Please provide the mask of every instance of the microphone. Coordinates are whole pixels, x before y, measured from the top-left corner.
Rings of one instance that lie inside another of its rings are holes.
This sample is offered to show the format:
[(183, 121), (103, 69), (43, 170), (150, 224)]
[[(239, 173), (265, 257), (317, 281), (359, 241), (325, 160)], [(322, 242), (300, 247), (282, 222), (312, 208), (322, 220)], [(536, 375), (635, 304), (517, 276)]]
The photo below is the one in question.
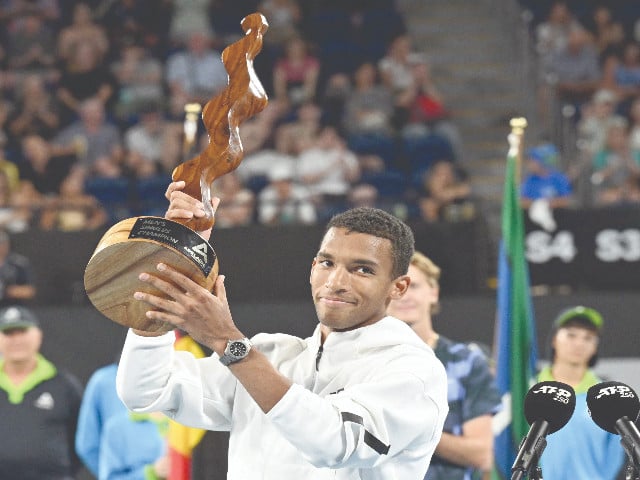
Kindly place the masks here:
[(587, 394), (587, 406), (592, 419), (599, 427), (611, 433), (620, 435), (622, 445), (632, 466), (636, 471), (640, 470), (640, 433), (634, 421), (637, 421), (640, 413), (640, 401), (635, 391), (626, 384), (615, 381), (609, 381), (600, 383), (589, 388)]
[(555, 432), (564, 426), (570, 419), (575, 409), (576, 400), (574, 388), (564, 383), (555, 381), (543, 381), (530, 388), (526, 395), (524, 402), (524, 414), (527, 421), (531, 426), (527, 434), (521, 443), (520, 448), (511, 470), (511, 480), (521, 480), (533, 467), (537, 467), (537, 463), (546, 445), (546, 435)]

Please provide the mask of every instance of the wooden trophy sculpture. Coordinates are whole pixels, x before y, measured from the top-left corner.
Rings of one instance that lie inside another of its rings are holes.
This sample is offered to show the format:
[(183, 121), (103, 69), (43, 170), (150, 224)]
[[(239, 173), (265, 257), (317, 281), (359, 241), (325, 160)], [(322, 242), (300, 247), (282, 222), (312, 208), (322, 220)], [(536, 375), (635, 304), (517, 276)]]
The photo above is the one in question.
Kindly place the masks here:
[[(202, 118), (209, 136), (209, 144), (201, 154), (177, 166), (171, 175), (174, 181), (186, 181), (184, 192), (202, 201), (208, 210), (205, 217), (177, 222), (158, 217), (137, 217), (124, 220), (116, 224), (107, 231), (97, 246), (85, 269), (84, 282), (87, 295), (95, 307), (108, 318), (123, 325), (148, 332), (164, 332), (175, 328), (170, 324), (149, 319), (144, 314), (151, 308), (142, 302), (133, 299), (133, 292), (142, 289), (159, 297), (162, 293), (138, 280), (139, 273), (155, 270), (158, 263), (166, 263), (209, 290), (213, 288), (218, 272), (218, 260), (213, 248), (196, 232), (210, 229), (214, 223), (213, 212), (210, 206), (210, 186), (215, 179), (237, 168), (243, 158), (243, 149), (239, 134), (239, 124), (267, 106), (267, 96), (253, 69), (253, 59), (261, 51), (263, 34), (269, 26), (261, 13), (252, 13), (240, 22), (246, 36), (224, 49), (222, 59), (229, 76), (227, 88), (208, 102), (203, 108)], [(193, 143), (199, 106), (196, 111), (188, 107), (185, 123), (185, 137)]]

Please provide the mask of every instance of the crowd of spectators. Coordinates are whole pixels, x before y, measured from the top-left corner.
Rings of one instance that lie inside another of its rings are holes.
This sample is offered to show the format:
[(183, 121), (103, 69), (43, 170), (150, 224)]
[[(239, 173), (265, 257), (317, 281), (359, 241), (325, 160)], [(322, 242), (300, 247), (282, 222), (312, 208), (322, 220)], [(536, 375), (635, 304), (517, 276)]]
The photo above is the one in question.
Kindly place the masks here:
[[(426, 57), (413, 46), (403, 18), (391, 0), (301, 2), (294, 0), (255, 0), (239, 2), (208, 0), (116, 0), (2, 0), (0, 11), (0, 171), (3, 175), (3, 226), (13, 232), (32, 228), (74, 230), (101, 228), (130, 216), (160, 214), (167, 204), (163, 194), (174, 167), (188, 158), (183, 150), (184, 104), (196, 101), (202, 105), (227, 87), (227, 74), (220, 57), (223, 48), (243, 35), (239, 21), (254, 10), (264, 14), (269, 24), (262, 51), (253, 64), (270, 100), (267, 109), (240, 125), (245, 157), (237, 171), (213, 183), (214, 194), (223, 198), (218, 224), (219, 228), (253, 224), (313, 223), (363, 201), (405, 217), (436, 221), (452, 217), (439, 207), (422, 207), (440, 188), (432, 186), (432, 164), (446, 162), (457, 165), (451, 170), (465, 182), (458, 163), (462, 154), (461, 140), (444, 100), (431, 77)], [(206, 146), (209, 137), (200, 124), (198, 146)], [(465, 189), (461, 201), (469, 200), (471, 193)]]
[[(270, 25), (254, 67), (269, 96), (269, 107), (240, 125), (245, 157), (236, 173), (214, 183), (214, 194), (223, 198), (219, 227), (255, 224), (315, 223), (356, 204), (376, 205), (408, 220), (449, 221), (474, 217), (478, 204), (463, 166), (467, 160), (454, 116), (431, 74), (427, 54), (414, 46), (403, 19), (392, 0), (342, 1), (251, 0), (247, 2), (152, 0), (2, 0), (0, 12), (0, 167), (2, 195), (2, 226), (14, 232), (32, 228), (74, 230), (101, 228), (130, 216), (162, 214), (166, 205), (163, 194), (174, 166), (188, 159), (183, 148), (184, 104), (191, 102), (205, 103), (227, 87), (227, 74), (220, 58), (224, 47), (242, 36), (240, 19), (253, 11), (263, 12)], [(533, 2), (537, 19), (534, 32), (541, 66), (540, 99), (553, 95), (578, 108), (581, 145), (587, 145), (594, 160), (588, 165), (594, 189), (594, 204), (603, 205), (638, 201), (640, 93), (640, 28), (626, 9), (583, 2)], [(570, 165), (566, 173), (572, 182), (584, 171), (584, 165)], [(200, 146), (205, 147), (209, 137), (200, 124)]]
[[(575, 158), (563, 158), (564, 162), (548, 165), (537, 173), (540, 178), (558, 174), (557, 169), (562, 168), (570, 181), (569, 190), (578, 185), (583, 185), (582, 202), (595, 207), (605, 206), (640, 205), (640, 153), (638, 139), (640, 112), (640, 5), (636, 2), (613, 1), (609, 2), (556, 0), (549, 2), (521, 2), (534, 13), (533, 32), (539, 63), (540, 107), (543, 123), (552, 124), (551, 117), (573, 112), (571, 130), (575, 129), (578, 154)], [(566, 203), (567, 188), (563, 185), (560, 206), (576, 204), (575, 200)], [(549, 195), (558, 189), (548, 188)]]

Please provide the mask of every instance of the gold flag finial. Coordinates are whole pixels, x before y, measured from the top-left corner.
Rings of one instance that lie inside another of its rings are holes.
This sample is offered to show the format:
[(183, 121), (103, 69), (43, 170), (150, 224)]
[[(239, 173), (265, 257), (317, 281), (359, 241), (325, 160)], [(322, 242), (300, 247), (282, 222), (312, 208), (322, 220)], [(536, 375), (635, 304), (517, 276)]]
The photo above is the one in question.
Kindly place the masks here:
[(527, 120), (523, 117), (517, 117), (510, 120), (511, 132), (508, 136), (509, 147), (509, 156), (510, 156), (516, 159), (516, 178), (520, 179), (521, 174), (522, 154), (522, 142), (524, 135), (524, 131), (527, 126)]
[(527, 120), (523, 117), (518, 117), (510, 119), (511, 132), (508, 138), (510, 149), (509, 154), (515, 156), (520, 157), (521, 155), (522, 139), (524, 135), (524, 131), (527, 126)]

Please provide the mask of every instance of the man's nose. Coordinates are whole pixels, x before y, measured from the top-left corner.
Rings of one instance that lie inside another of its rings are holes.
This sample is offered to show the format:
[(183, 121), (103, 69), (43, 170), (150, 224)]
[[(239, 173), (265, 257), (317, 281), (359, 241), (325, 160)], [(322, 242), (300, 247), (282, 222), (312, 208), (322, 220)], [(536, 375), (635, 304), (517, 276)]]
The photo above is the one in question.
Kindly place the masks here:
[(337, 267), (331, 271), (325, 283), (326, 287), (332, 290), (337, 290), (345, 288), (348, 280), (348, 272), (343, 267)]

